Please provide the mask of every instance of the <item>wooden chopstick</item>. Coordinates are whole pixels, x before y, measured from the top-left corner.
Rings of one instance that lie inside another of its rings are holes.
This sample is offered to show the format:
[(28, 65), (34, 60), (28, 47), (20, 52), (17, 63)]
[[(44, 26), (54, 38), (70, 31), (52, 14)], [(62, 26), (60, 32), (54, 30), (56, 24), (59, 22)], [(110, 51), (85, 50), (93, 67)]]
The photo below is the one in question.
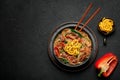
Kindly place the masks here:
[(102, 8), (98, 8), (91, 16), (81, 28), (79, 31), (83, 31), (81, 30), (93, 19), (100, 10)]
[(88, 7), (85, 11), (83, 15), (76, 26), (75, 27), (76, 30), (77, 28), (81, 23), (90, 10), (93, 4), (91, 2)]

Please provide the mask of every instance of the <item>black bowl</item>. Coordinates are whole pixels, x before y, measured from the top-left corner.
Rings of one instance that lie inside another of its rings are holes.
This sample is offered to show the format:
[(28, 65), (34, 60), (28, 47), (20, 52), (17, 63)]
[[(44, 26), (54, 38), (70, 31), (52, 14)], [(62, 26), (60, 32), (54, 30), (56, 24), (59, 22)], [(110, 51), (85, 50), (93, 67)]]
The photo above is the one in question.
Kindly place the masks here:
[[(98, 29), (100, 33), (101, 33), (105, 36), (108, 36), (112, 34), (115, 30), (115, 24), (113, 22), (113, 26), (111, 27), (113, 27), (112, 31), (111, 31), (108, 33), (104, 31), (101, 31), (99, 25), (98, 25)], [(98, 24), (101, 22), (102, 22), (102, 19), (104, 18), (102, 18)], [(105, 19), (109, 19), (113, 20), (114, 19), (108, 18)]]
[[(103, 17), (98, 24), (98, 31), (102, 34), (104, 38), (103, 39), (103, 44), (106, 45), (107, 43), (107, 38), (109, 35), (110, 37), (112, 33), (115, 32), (115, 23), (113, 21), (113, 27), (112, 25), (113, 29), (109, 32), (108, 33), (104, 31), (101, 31), (100, 26), (99, 28), (99, 23), (102, 22)], [(114, 19), (108, 18), (105, 19), (109, 19), (113, 20)]]
[[(90, 38), (92, 42), (92, 49), (90, 57), (81, 64), (79, 65), (70, 65), (62, 63), (54, 54), (54, 50), (53, 47), (54, 41), (56, 37), (63, 29), (68, 28), (75, 28), (75, 27), (77, 24), (77, 22), (68, 22), (66, 23), (65, 23), (57, 27), (53, 32), (50, 38), (49, 43), (48, 49), (49, 53), (49, 56), (53, 63), (59, 67), (61, 69), (67, 71), (73, 72), (83, 70), (89, 66), (94, 60), (97, 54), (98, 46), (97, 39), (95, 35), (91, 29), (87, 26), (82, 30), (85, 31), (87, 33)], [(82, 27), (83, 25), (84, 24), (80, 24), (80, 26), (78, 28)]]

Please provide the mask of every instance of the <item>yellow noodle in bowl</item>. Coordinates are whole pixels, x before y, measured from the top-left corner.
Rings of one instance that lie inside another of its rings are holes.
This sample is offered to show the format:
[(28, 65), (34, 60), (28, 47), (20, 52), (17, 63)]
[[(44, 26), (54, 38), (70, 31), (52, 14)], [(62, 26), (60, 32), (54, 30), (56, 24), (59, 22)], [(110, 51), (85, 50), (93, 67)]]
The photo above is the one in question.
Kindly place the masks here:
[(114, 24), (112, 19), (109, 19), (104, 17), (100, 23), (99, 22), (99, 27), (101, 31), (103, 31), (107, 33), (109, 33), (113, 30), (113, 26)]
[(69, 54), (72, 55), (76, 55), (80, 54), (80, 48), (82, 45), (77, 39), (73, 39), (75, 40), (70, 41), (65, 45), (64, 50), (65, 51)]

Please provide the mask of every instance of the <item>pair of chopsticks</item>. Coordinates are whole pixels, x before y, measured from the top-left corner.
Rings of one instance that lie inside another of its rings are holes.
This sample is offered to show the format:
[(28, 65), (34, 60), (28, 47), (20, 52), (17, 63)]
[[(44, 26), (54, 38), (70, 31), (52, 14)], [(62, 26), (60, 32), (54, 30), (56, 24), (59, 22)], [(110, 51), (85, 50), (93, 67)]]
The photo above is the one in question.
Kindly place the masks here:
[[(95, 11), (89, 18), (85, 23), (80, 29), (79, 31), (82, 31), (83, 28), (86, 27), (87, 24), (97, 15), (101, 8), (100, 7), (95, 10)], [(85, 11), (83, 15), (75, 27), (76, 30), (77, 28), (81, 23), (88, 13), (92, 7), (93, 4), (91, 2), (88, 7)]]

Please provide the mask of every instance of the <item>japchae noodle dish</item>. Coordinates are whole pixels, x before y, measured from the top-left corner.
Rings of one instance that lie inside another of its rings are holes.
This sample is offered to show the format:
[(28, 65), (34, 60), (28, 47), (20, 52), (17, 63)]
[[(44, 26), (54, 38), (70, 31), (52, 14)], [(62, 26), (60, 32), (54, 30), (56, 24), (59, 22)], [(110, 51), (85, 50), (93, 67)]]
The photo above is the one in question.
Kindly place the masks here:
[(66, 28), (62, 30), (57, 36), (54, 41), (54, 53), (57, 59), (64, 64), (73, 65), (77, 65), (81, 64), (89, 58), (91, 53), (92, 47), (92, 43), (90, 38), (87, 33), (83, 31), (79, 32), (79, 31), (72, 28)]

